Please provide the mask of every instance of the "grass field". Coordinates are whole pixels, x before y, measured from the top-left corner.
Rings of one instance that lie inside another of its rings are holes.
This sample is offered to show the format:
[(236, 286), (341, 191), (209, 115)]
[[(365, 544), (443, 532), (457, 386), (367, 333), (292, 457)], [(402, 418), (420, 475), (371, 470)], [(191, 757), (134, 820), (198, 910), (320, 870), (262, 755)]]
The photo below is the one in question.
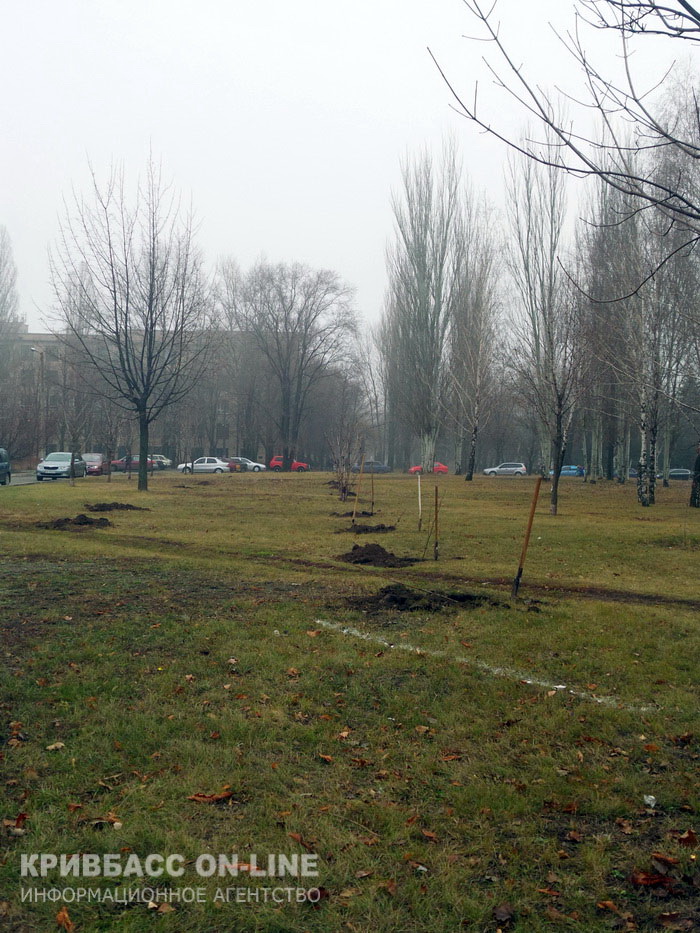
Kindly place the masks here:
[[(685, 484), (661, 491), (655, 508), (637, 507), (633, 488), (562, 480), (559, 517), (550, 518), (544, 490), (535, 521), (519, 600), (509, 598), (534, 482), (530, 479), (440, 477), (440, 560), (434, 562), (428, 532), (434, 481), (425, 477), (423, 532), (416, 531), (416, 480), (406, 476), (375, 477), (376, 514), (357, 521), (397, 526), (387, 534), (354, 534), (324, 475), (157, 476), (145, 495), (124, 477), (2, 489), (0, 496), (1, 589), (2, 827), (0, 842), (0, 929), (68, 931), (394, 931), (693, 930), (700, 924), (698, 691), (700, 511), (688, 509)], [(20, 877), (21, 854), (95, 854), (183, 856), (182, 875), (153, 877)], [(206, 877), (196, 871), (200, 855), (237, 856), (238, 864), (265, 863), (269, 854), (318, 856), (316, 877)], [(370, 542), (422, 562), (395, 568), (349, 564), (338, 555)], [(116, 903), (109, 896), (116, 889), (160, 889), (171, 901)], [(82, 512), (110, 520), (108, 527), (39, 527)], [(85, 506), (118, 501), (146, 509), (91, 513)]]

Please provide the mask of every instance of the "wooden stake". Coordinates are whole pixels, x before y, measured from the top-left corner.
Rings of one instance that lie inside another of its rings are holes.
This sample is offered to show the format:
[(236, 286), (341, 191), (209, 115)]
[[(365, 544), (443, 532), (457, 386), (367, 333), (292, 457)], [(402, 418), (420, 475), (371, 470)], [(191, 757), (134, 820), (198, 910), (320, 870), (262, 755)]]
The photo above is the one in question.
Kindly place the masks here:
[(374, 473), (373, 470), (370, 474), (371, 480), (371, 505), (370, 512), (372, 516), (374, 513), (375, 502), (374, 483)]
[(358, 484), (356, 492), (356, 496), (353, 511), (352, 520), (351, 524), (354, 525), (355, 521), (358, 503), (359, 502), (362, 479), (364, 467), (364, 462), (365, 458), (363, 453), (361, 460), (360, 471), (358, 479)]
[(435, 503), (434, 507), (435, 509), (434, 524), (435, 528), (434, 547), (434, 560), (438, 561), (439, 553), (439, 544), (438, 521), (439, 508), (438, 499), (438, 486), (436, 483), (435, 488)]
[(517, 573), (514, 579), (511, 594), (513, 598), (517, 597), (524, 566), (527, 551), (535, 512), (541, 484), (542, 482), (542, 477), (538, 476), (536, 482), (530, 509), (529, 517), (522, 549)]
[(422, 510), (421, 487), (421, 475), (420, 470), (417, 474), (418, 484), (418, 531), (420, 534), (422, 527)]

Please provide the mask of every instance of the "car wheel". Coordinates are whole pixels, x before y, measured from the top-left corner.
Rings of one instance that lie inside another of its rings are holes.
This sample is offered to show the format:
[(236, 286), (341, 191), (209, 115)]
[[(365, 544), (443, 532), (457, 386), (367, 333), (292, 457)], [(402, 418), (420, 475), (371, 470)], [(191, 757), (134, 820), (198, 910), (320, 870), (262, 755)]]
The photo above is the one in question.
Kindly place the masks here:
[(0, 482), (1, 485), (7, 485), (9, 481), (8, 476), (8, 474), (5, 474)]
[(486, 476), (494, 477), (497, 475), (495, 471), (494, 471), (487, 472)]
[(216, 468), (214, 471), (214, 473), (220, 474), (224, 472), (223, 471), (221, 468)]
[(253, 472), (260, 472), (260, 467), (256, 465), (252, 469)]
[(513, 474), (516, 476), (522, 476), (524, 475), (522, 471), (517, 471)]
[(275, 472), (280, 472), (282, 471), (282, 467), (280, 466), (275, 466), (271, 469)]
[(43, 481), (43, 476), (39, 475), (38, 474), (36, 478), (37, 482)]
[(298, 467), (296, 471), (301, 473), (306, 472), (306, 468), (302, 467)]
[(191, 468), (187, 467), (184, 467), (182, 472), (185, 474), (188, 474), (192, 472)]

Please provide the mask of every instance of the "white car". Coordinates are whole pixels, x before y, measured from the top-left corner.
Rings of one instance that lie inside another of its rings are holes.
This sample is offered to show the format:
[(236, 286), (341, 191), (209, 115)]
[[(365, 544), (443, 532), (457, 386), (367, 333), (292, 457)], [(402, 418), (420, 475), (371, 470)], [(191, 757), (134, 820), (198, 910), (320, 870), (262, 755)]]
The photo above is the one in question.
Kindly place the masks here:
[(232, 462), (240, 464), (241, 471), (249, 471), (256, 472), (263, 471), (267, 469), (266, 465), (261, 463), (252, 461), (245, 457), (232, 457), (234, 458), (229, 458)]
[(161, 454), (150, 454), (148, 458), (154, 461), (156, 467), (160, 469), (164, 469), (168, 468), (172, 466), (172, 460), (168, 458)]
[(177, 470), (183, 473), (201, 473), (230, 473), (229, 463), (216, 457), (201, 457), (194, 460), (178, 465)]
[(495, 467), (487, 468), (483, 470), (484, 475), (491, 476), (507, 475), (522, 476), (527, 475), (527, 470), (525, 464), (516, 462), (505, 462)]

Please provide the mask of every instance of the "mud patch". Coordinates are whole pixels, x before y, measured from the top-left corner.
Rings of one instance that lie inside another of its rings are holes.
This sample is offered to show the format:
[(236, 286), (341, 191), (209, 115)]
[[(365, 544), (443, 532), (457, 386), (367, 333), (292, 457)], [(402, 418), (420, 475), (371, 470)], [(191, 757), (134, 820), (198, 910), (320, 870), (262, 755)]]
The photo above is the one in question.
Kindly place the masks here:
[(438, 593), (413, 589), (402, 584), (393, 584), (382, 588), (376, 595), (346, 599), (349, 606), (372, 614), (390, 611), (406, 612), (419, 611), (433, 612), (447, 610), (478, 608), (485, 605), (497, 607), (503, 604), (484, 595), (460, 592)]
[(353, 517), (353, 515), (363, 517), (372, 517), (375, 513), (370, 511), (362, 510), (357, 510), (356, 512), (350, 511), (341, 513), (335, 512), (329, 513), (334, 517)]
[(376, 566), (389, 567), (393, 568), (407, 566), (419, 562), (419, 558), (399, 557), (392, 553), (385, 550), (381, 545), (374, 543), (364, 545), (354, 545), (351, 551), (338, 556), (338, 560), (354, 564), (370, 564)]
[(349, 527), (350, 528), (341, 529), (336, 533), (352, 533), (359, 534), (382, 533), (390, 532), (395, 530), (397, 526), (382, 524), (372, 525), (356, 524)]
[(57, 519), (51, 522), (42, 522), (36, 523), (37, 527), (59, 530), (66, 530), (72, 528), (97, 527), (111, 527), (112, 523), (106, 518), (92, 518), (80, 512), (75, 518), (66, 517)]
[(119, 510), (130, 510), (147, 511), (151, 510), (145, 507), (141, 507), (127, 503), (114, 502), (110, 503), (85, 504), (86, 509), (91, 512), (105, 512)]

